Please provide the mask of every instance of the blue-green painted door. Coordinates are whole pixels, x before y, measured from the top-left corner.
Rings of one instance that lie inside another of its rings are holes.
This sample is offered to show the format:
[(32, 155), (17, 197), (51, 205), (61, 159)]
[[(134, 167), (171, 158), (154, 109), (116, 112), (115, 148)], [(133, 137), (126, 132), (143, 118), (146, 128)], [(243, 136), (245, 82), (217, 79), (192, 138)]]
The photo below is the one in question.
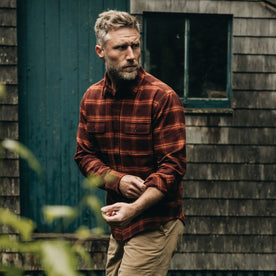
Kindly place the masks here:
[[(81, 186), (83, 180), (73, 159), (76, 144), (75, 139), (78, 122), (79, 103), (82, 96), (88, 86), (102, 78), (104, 73), (104, 67), (101, 60), (97, 57), (94, 50), (95, 42), (93, 27), (98, 14), (102, 11), (108, 9), (129, 10), (129, 0), (18, 0), (18, 32), (19, 66), (19, 129), (20, 141), (32, 150), (44, 168), (46, 177), (44, 181), (38, 180), (34, 173), (27, 168), (25, 164), (21, 162), (20, 172), (21, 198), (21, 213), (35, 221), (39, 232), (44, 232), (52, 230), (44, 224), (41, 211), (43, 205), (63, 204), (75, 206), (83, 193)], [(90, 212), (86, 212), (70, 231), (79, 224), (83, 223), (93, 226), (95, 220)], [(100, 191), (98, 195), (104, 201), (105, 193)]]

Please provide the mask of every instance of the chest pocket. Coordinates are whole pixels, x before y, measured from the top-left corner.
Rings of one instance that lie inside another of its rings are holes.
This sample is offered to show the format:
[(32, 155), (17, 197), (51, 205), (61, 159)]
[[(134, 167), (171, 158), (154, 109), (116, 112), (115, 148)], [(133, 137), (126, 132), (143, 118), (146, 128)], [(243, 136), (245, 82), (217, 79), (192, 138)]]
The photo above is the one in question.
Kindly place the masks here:
[(125, 123), (123, 128), (123, 132), (126, 134), (135, 135), (147, 135), (151, 132), (150, 131), (151, 128), (149, 123)]
[(87, 125), (87, 129), (89, 133), (97, 134), (101, 134), (105, 133), (105, 122), (89, 122)]

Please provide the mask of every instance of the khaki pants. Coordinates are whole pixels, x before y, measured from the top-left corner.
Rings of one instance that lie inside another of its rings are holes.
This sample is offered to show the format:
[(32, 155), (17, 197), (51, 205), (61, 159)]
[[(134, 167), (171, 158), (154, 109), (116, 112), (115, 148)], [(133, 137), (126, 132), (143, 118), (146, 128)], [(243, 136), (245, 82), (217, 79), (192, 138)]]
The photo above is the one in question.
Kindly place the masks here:
[(179, 239), (182, 235), (184, 231), (183, 223), (180, 220), (176, 219), (168, 222), (163, 225), (157, 230), (143, 232), (124, 242), (116, 241), (111, 234), (108, 252), (106, 268), (106, 276), (166, 276), (168, 270), (171, 258), (176, 247)]

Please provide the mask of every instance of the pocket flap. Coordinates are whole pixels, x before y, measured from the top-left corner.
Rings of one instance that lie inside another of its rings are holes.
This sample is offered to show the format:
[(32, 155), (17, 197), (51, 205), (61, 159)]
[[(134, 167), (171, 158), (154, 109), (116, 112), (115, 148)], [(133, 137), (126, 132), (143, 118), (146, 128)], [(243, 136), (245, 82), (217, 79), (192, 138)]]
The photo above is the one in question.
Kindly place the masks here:
[(143, 134), (141, 135), (149, 134), (150, 132), (150, 124), (146, 123), (126, 123), (124, 126), (124, 133), (129, 134)]

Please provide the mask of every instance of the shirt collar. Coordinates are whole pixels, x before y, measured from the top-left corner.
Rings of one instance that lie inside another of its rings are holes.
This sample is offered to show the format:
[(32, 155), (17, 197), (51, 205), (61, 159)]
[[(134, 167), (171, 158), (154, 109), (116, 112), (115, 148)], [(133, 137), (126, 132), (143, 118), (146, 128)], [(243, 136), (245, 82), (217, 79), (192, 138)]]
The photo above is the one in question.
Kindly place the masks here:
[[(129, 89), (130, 89), (130, 93), (135, 94), (138, 92), (145, 75), (145, 72), (142, 66), (141, 66), (138, 72), (137, 77), (134, 83)], [(115, 96), (116, 92), (117, 92), (116, 90), (112, 88), (110, 79), (107, 72), (105, 72), (104, 81), (103, 91), (102, 91), (104, 98), (108, 93), (110, 94), (114, 96)]]

